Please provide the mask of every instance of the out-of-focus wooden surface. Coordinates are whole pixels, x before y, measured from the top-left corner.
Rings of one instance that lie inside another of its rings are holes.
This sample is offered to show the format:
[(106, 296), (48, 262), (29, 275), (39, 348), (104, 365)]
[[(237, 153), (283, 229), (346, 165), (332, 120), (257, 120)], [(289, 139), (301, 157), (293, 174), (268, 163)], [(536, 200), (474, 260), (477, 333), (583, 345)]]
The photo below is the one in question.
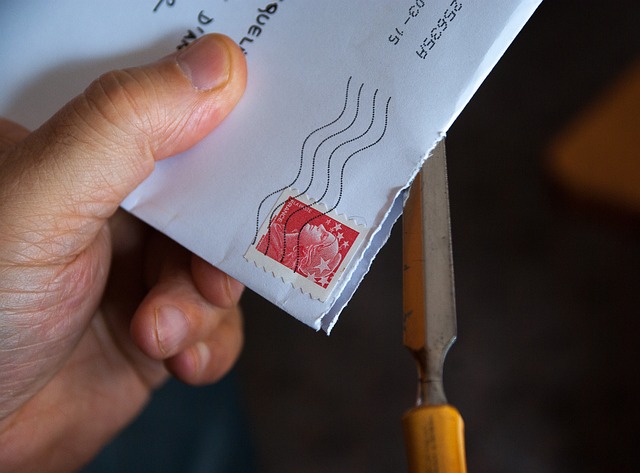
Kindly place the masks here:
[(610, 86), (581, 112), (559, 135), (550, 148), (549, 169), (559, 186), (575, 197), (595, 205), (612, 207), (640, 216), (640, 55), (637, 62), (622, 72)]

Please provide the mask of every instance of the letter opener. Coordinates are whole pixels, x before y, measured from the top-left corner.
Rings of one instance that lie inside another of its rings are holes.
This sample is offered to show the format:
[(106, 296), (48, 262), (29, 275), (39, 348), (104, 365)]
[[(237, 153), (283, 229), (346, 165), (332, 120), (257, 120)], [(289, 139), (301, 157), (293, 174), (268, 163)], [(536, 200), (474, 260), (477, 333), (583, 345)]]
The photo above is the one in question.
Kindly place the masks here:
[(456, 321), (454, 287), (445, 145), (443, 139), (438, 144), (414, 181), (403, 214), (403, 276), (404, 344), (416, 358), (419, 378), (417, 404), (403, 416), (402, 421), (410, 473), (466, 473), (463, 420), (457, 409), (447, 403), (443, 387), (443, 365), (446, 354), (456, 337)]

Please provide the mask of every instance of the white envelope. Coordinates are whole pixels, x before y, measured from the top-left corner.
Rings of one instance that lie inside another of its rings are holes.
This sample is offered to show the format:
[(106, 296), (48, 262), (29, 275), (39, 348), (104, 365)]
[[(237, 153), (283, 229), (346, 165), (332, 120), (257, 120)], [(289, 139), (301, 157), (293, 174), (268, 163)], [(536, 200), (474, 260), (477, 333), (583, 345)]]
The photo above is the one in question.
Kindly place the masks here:
[(203, 34), (215, 31), (230, 35), (245, 49), (249, 72), (248, 90), (238, 106), (218, 129), (180, 157), (160, 162), (152, 175), (123, 202), (123, 207), (240, 281), (309, 326), (329, 332), (369, 268), (402, 211), (405, 192), (417, 171), (538, 5), (540, 0), (367, 0), (279, 1), (173, 0), (126, 1), (34, 0), (27, 2), (4, 2), (0, 8), (0, 34), (2, 49), (0, 113), (34, 128), (103, 72), (155, 59)]

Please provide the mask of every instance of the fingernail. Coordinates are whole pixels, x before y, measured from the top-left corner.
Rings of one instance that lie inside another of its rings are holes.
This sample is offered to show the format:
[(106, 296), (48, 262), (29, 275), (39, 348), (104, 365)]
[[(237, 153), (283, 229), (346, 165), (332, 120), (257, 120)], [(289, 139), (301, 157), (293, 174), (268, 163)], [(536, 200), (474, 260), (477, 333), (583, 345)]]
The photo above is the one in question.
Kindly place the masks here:
[(226, 274), (226, 287), (228, 296), (231, 302), (235, 305), (239, 301), (244, 289), (244, 285), (238, 281)]
[(208, 365), (211, 358), (211, 353), (209, 347), (203, 342), (198, 342), (195, 346), (197, 353), (197, 358), (196, 363), (198, 374), (202, 374), (206, 369)]
[(189, 326), (185, 315), (181, 310), (174, 306), (170, 305), (160, 306), (156, 311), (156, 331), (159, 347), (162, 353), (167, 354), (173, 351), (187, 335)]
[(228, 82), (230, 75), (230, 52), (224, 39), (220, 35), (212, 34), (201, 37), (179, 52), (176, 58), (178, 64), (182, 71), (190, 80), (194, 88), (198, 90), (210, 90), (222, 86)]

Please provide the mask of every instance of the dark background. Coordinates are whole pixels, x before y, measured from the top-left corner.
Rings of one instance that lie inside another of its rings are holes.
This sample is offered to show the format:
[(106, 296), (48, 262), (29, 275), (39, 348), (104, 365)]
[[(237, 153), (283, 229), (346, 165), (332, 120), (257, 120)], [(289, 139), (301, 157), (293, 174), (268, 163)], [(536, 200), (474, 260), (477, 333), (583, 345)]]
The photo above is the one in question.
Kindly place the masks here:
[[(470, 472), (640, 472), (638, 386), (638, 318), (640, 302), (640, 233), (637, 215), (622, 215), (574, 204), (555, 188), (545, 170), (548, 146), (563, 128), (640, 56), (640, 8), (637, 1), (545, 1), (450, 130), (447, 141), (454, 256), (456, 275), (459, 337), (445, 364), (445, 386), (450, 402), (457, 406), (465, 419), (468, 462)], [(401, 345), (401, 237), (399, 224), (330, 337), (316, 333), (250, 292), (244, 297), (247, 339), (239, 370), (261, 471), (265, 473), (311, 472), (401, 472), (406, 470), (400, 426), (400, 415), (414, 403), (415, 369), (411, 358)]]

